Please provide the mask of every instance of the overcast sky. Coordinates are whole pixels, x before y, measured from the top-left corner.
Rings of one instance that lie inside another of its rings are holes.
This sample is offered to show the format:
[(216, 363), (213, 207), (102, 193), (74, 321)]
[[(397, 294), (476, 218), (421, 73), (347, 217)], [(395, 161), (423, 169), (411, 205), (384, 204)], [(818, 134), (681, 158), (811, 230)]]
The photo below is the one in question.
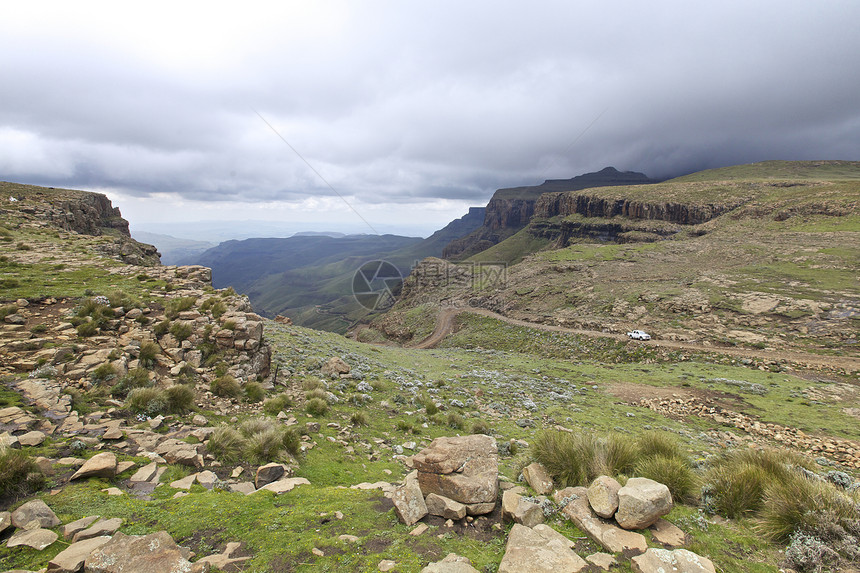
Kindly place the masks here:
[(475, 205), (485, 205), (494, 189), (568, 177), (609, 166), (663, 178), (712, 167), (770, 159), (860, 159), (860, 1), (792, 0), (507, 2), (295, 1), (254, 3), (186, 2), (2, 2), (0, 19), (0, 179), (106, 192), (138, 230), (165, 229), (164, 224), (202, 220), (266, 220), (283, 222), (285, 228), (428, 234)]

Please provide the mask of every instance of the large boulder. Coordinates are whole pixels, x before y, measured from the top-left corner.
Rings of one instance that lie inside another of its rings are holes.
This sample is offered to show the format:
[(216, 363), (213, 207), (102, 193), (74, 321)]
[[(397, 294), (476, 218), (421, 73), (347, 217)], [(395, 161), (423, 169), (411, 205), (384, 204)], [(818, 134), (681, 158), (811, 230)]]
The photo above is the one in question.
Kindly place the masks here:
[(553, 490), (554, 484), (552, 479), (545, 467), (538, 462), (534, 462), (523, 468), (522, 473), (524, 478), (529, 485), (537, 494), (542, 495), (550, 494)]
[(565, 500), (569, 501), (562, 511), (570, 520), (590, 538), (595, 542), (611, 553), (623, 553), (627, 555), (633, 555), (643, 553), (647, 548), (647, 539), (639, 533), (622, 529), (612, 522), (601, 519), (592, 510), (587, 498), (587, 489), (583, 487), (565, 489), (555, 493), (555, 501), (559, 503)]
[(630, 478), (625, 486), (618, 491), (618, 509), (615, 515), (615, 519), (622, 528), (630, 530), (646, 528), (653, 524), (661, 517), (669, 513), (673, 506), (672, 498), (667, 486), (647, 478)]
[(546, 525), (541, 524), (531, 528), (516, 523), (511, 530), (509, 535), (505, 554), (498, 569), (498, 573), (556, 573), (561, 572), (574, 573), (584, 570), (588, 564), (572, 550), (573, 542)]
[(38, 521), (40, 527), (45, 528), (50, 528), (55, 527), (60, 524), (60, 520), (52, 510), (40, 499), (36, 499), (22, 505), (11, 514), (11, 523), (14, 527), (22, 529), (33, 521)]
[(612, 518), (618, 507), (618, 492), (622, 487), (614, 478), (607, 476), (598, 476), (591, 484), (588, 488), (587, 495), (590, 504), (595, 513), (602, 518)]
[(110, 540), (93, 551), (85, 560), (85, 573), (142, 573), (193, 572), (192, 565), (169, 534), (165, 530), (144, 536), (130, 536), (117, 532)]
[(428, 510), (425, 499), (417, 479), (417, 472), (412, 471), (406, 478), (404, 484), (395, 489), (392, 495), (392, 500), (394, 504), (396, 513), (402, 522), (407, 525), (412, 525), (428, 514)]
[(708, 559), (687, 550), (681, 549), (671, 550), (650, 548), (643, 554), (632, 558), (631, 565), (634, 573), (662, 573), (666, 572), (677, 573), (715, 573), (714, 564)]
[(418, 472), (418, 483), (425, 494), (434, 493), (468, 505), (472, 504), (495, 503), (498, 496), (498, 453), (495, 439), (485, 435), (470, 435), (459, 437), (442, 437), (434, 439), (431, 444), (413, 457), (413, 463)]
[(82, 570), (86, 558), (96, 549), (108, 542), (111, 538), (108, 536), (100, 536), (73, 543), (54, 557), (48, 564), (47, 573), (76, 573)]
[(86, 461), (70, 479), (74, 480), (89, 477), (105, 477), (112, 478), (116, 475), (117, 461), (115, 455), (111, 452), (104, 452), (95, 455)]

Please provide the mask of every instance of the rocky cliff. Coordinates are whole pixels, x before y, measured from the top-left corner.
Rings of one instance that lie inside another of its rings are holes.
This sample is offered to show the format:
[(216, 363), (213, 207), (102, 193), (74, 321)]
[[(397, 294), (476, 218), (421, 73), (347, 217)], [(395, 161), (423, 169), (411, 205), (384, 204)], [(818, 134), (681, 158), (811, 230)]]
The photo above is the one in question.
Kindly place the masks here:
[(160, 264), (160, 255), (154, 246), (136, 241), (130, 235), (128, 221), (123, 218), (118, 207), (114, 207), (108, 197), (103, 194), (83, 191), (40, 187), (6, 182), (0, 182), (0, 194), (3, 206), (0, 212), (13, 214), (21, 220), (21, 224), (50, 227), (83, 235), (113, 237), (113, 242), (100, 245), (101, 253), (130, 264), (149, 266)]
[(461, 260), (495, 245), (525, 227), (535, 213), (536, 206), (541, 196), (546, 193), (573, 191), (596, 187), (644, 184), (655, 182), (642, 173), (632, 172), (621, 172), (612, 167), (608, 167), (598, 172), (589, 173), (565, 180), (547, 180), (540, 185), (501, 189), (496, 191), (487, 206), (483, 225), (473, 232), (448, 244), (443, 251), (443, 258)]

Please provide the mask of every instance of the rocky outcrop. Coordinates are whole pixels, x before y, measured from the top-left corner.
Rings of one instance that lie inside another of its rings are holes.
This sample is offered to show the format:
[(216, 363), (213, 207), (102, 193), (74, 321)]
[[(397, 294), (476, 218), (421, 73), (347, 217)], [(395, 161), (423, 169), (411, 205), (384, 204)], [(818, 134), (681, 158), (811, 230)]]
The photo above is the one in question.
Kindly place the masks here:
[(429, 446), (414, 456), (413, 463), (418, 472), (418, 482), (422, 492), (426, 495), (434, 493), (467, 505), (495, 503), (498, 496), (498, 453), (495, 439), (485, 435), (470, 435), (459, 437), (442, 437), (434, 439)]
[(655, 182), (643, 174), (634, 172), (620, 172), (610, 166), (598, 172), (589, 173), (565, 180), (546, 180), (542, 185), (502, 189), (496, 191), (487, 206), (483, 225), (468, 235), (449, 243), (443, 250), (442, 257), (446, 259), (460, 260), (486, 249), (512, 235), (527, 225), (536, 213), (537, 206), (543, 194), (552, 192), (573, 191), (596, 187), (644, 184)]

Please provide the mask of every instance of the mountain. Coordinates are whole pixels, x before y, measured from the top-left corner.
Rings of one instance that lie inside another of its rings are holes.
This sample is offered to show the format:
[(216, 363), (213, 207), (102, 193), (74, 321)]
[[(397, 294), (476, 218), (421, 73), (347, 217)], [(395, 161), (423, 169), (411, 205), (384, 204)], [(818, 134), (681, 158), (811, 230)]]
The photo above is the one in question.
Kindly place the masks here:
[(251, 239), (225, 242), (195, 257), (190, 261), (213, 268), (213, 284), (219, 287), (231, 286), (241, 293), (248, 295), (256, 311), (270, 318), (282, 313), (301, 325), (343, 333), (358, 320), (367, 316), (372, 310), (364, 307), (354, 296), (353, 280), (358, 269), (369, 261), (384, 260), (392, 264), (403, 277), (407, 276), (415, 263), (429, 256), (440, 256), (445, 245), (455, 238), (468, 234), (480, 225), (484, 217), (484, 208), (471, 208), (468, 213), (425, 239), (387, 235), (354, 235), (335, 237), (322, 234), (301, 233), (287, 239)]
[[(860, 325), (860, 285), (857, 281), (860, 255), (860, 162), (831, 161), (823, 162), (768, 162), (706, 171), (659, 183), (549, 192), (531, 197), (533, 211), (524, 228), (457, 266), (437, 259), (429, 262), (431, 276), (459, 276), (458, 283), (435, 284), (418, 270), (405, 282), (400, 301), (374, 324), (398, 340), (410, 340), (401, 325), (415, 321), (416, 309), (436, 306), (479, 307), (517, 320), (617, 334), (641, 327), (659, 339), (723, 347), (752, 347), (797, 350), (836, 355), (857, 354)], [(497, 269), (492, 281), (478, 274), (483, 270)]]
[(612, 167), (607, 167), (598, 172), (588, 173), (564, 180), (547, 180), (539, 185), (500, 189), (496, 191), (487, 206), (483, 224), (470, 234), (452, 241), (443, 250), (442, 256), (447, 259), (461, 260), (484, 250), (514, 234), (525, 226), (532, 217), (537, 199), (545, 193), (568, 191), (605, 186), (638, 185), (656, 182), (642, 173), (632, 172), (621, 172)]
[(210, 242), (179, 238), (167, 235), (142, 231), (135, 231), (134, 236), (140, 240), (155, 245), (161, 254), (161, 259), (163, 264), (170, 265), (183, 264), (184, 261), (188, 260), (209, 249), (216, 246), (215, 244)]

